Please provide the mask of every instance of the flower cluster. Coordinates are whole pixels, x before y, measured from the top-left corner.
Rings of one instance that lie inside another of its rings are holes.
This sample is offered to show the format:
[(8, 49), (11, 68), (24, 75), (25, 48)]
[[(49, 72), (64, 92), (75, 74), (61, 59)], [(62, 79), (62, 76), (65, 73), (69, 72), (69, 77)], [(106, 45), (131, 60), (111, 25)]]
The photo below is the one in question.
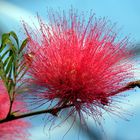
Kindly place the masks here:
[(113, 97), (118, 95), (119, 90), (125, 86), (128, 81), (133, 77), (132, 69), (132, 65), (129, 58), (131, 58), (132, 54), (127, 48), (130, 44), (129, 39), (126, 37), (122, 39), (118, 38), (116, 27), (104, 18), (96, 19), (92, 14), (87, 22), (84, 15), (79, 15), (73, 10), (71, 10), (67, 17), (66, 12), (62, 15), (58, 13), (50, 13), (49, 24), (45, 24), (39, 17), (40, 30), (30, 32), (29, 26), (25, 22), (24, 27), (29, 40), (28, 48), (26, 54), (33, 54), (31, 58), (28, 55), (27, 60), (31, 60), (30, 65), (29, 73), (31, 80), (30, 79), (31, 84), (37, 85), (38, 89), (32, 93), (34, 95), (38, 97), (47, 101), (55, 101), (55, 104), (57, 107), (69, 105), (73, 105), (72, 109), (73, 113), (77, 111), (80, 116), (84, 113), (92, 116), (96, 119), (101, 115), (102, 109), (108, 110), (111, 105), (113, 101)]
[[(29, 128), (30, 124), (27, 122), (23, 120), (13, 120), (15, 121), (11, 121), (0, 124), (0, 140), (14, 140), (18, 139), (23, 140), (28, 140), (29, 133), (27, 132), (27, 128)], [(0, 83), (0, 119), (2, 119), (6, 118), (7, 115), (9, 110), (10, 104), (9, 98), (6, 89), (3, 84), (1, 80)], [(19, 106), (21, 106), (24, 104), (18, 101), (15, 101), (13, 105), (13, 106), (12, 110), (14, 111), (18, 111)]]

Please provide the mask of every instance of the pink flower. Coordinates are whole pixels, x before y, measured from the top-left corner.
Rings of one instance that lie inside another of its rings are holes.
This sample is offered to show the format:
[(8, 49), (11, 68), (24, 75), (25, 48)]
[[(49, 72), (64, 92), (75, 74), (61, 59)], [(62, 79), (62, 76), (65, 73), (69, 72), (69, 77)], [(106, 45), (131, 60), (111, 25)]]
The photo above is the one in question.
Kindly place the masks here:
[(117, 96), (118, 90), (124, 87), (131, 78), (133, 78), (132, 65), (129, 58), (133, 55), (131, 52), (126, 49), (131, 44), (126, 36), (124, 39), (118, 39), (117, 31), (115, 29), (115, 25), (113, 25), (108, 21), (104, 18), (96, 19), (91, 15), (87, 22), (83, 15), (79, 15), (73, 10), (71, 10), (68, 17), (65, 12), (63, 15), (56, 13), (50, 13), (49, 17), (49, 25), (44, 23), (39, 17), (40, 30), (31, 30), (26, 23), (24, 26), (26, 33), (29, 38), (29, 42), (28, 49), (27, 53), (33, 53), (32, 59), (32, 63), (30, 66), (29, 74), (32, 78), (31, 83), (38, 85), (38, 91), (34, 92), (34, 95), (45, 100), (52, 101), (58, 101), (56, 107), (71, 104), (74, 106), (71, 110), (78, 112), (80, 116), (80, 114), (85, 113), (92, 116), (96, 119), (101, 115), (102, 109), (109, 110), (113, 100), (113, 96)]
[[(0, 140), (16, 140), (18, 139), (23, 140), (28, 140), (29, 133), (27, 132), (27, 128), (29, 128), (29, 123), (23, 120), (16, 120), (12, 121), (0, 124)], [(7, 91), (6, 90), (6, 89), (3, 84), (1, 80), (0, 82), (0, 119), (4, 119), (7, 115), (8, 111), (9, 111), (10, 103)], [(17, 101), (13, 103), (13, 109), (11, 110), (16, 111), (18, 111), (19, 106), (20, 106), (23, 104)]]

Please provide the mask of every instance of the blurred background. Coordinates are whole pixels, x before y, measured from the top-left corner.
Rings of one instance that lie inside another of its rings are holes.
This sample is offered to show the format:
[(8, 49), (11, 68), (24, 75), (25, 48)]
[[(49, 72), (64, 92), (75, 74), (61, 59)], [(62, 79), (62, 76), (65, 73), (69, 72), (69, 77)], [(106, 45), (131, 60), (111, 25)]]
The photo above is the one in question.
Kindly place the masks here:
[[(31, 27), (32, 25), (33, 21), (36, 25), (37, 21), (35, 17), (37, 13), (45, 20), (47, 19), (47, 9), (52, 8), (55, 10), (62, 9), (67, 10), (72, 7), (84, 12), (91, 10), (96, 14), (96, 17), (107, 17), (113, 22), (117, 22), (120, 27), (123, 28), (121, 32), (125, 35), (129, 35), (134, 43), (135, 47), (136, 57), (134, 58), (137, 66), (138, 66), (140, 58), (140, 0), (23, 0), (25, 1), (19, 0), (0, 0), (0, 35), (5, 32), (14, 31), (19, 35), (21, 40), (23, 40), (22, 35), (23, 37), (21, 20), (26, 21)], [(124, 119), (106, 114), (105, 113), (101, 121), (102, 125), (101, 127), (96, 126), (94, 120), (90, 118), (87, 118), (87, 124), (88, 128), (81, 125), (78, 120), (76, 122), (70, 130), (69, 129), (72, 123), (70, 120), (67, 122), (58, 126), (54, 129), (50, 131), (48, 125), (44, 126), (44, 116), (32, 117), (28, 119), (32, 122), (33, 126), (30, 130), (31, 134), (30, 140), (72, 140), (70, 139), (77, 140), (104, 140), (106, 136), (108, 140), (140, 140), (140, 91), (137, 87), (135, 89), (126, 93), (127, 97), (124, 98), (123, 102), (124, 102), (122, 106), (125, 110), (130, 112), (129, 115), (124, 113)], [(135, 75), (136, 75), (136, 79), (140, 79), (140, 71), (137, 71)], [(62, 120), (59, 117), (58, 120)], [(125, 120), (127, 117), (128, 121)]]

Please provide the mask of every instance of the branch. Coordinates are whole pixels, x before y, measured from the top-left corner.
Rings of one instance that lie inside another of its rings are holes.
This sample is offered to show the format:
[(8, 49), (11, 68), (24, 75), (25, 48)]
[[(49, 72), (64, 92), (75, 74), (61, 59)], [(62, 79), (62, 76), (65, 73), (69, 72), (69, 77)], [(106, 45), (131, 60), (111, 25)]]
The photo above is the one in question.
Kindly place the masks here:
[(140, 88), (140, 80), (136, 80), (138, 81), (134, 81), (129, 83), (124, 87), (116, 91), (111, 93), (110, 95), (109, 93), (109, 96), (113, 96), (119, 93), (132, 89), (136, 87)]
[[(32, 116), (44, 114), (48, 113), (53, 115), (56, 116), (57, 116), (57, 113), (64, 109), (74, 106), (73, 104), (69, 105), (65, 105), (61, 107), (52, 108), (52, 109), (43, 110), (32, 112), (27, 113), (18, 115), (12, 114), (11, 114), (6, 118), (2, 120), (0, 120), (0, 124), (3, 123), (15, 120), (24, 118)], [(140, 89), (140, 82), (139, 80), (137, 81), (131, 82), (129, 83), (124, 87), (120, 89), (115, 92), (111, 93), (112, 94), (108, 96), (113, 96), (124, 91), (132, 89), (136, 87), (139, 87)]]
[(63, 109), (65, 109), (73, 106), (72, 103), (71, 105), (67, 105), (60, 107), (50, 109), (46, 110), (42, 110), (33, 112), (27, 113), (20, 115), (16, 115), (18, 116), (11, 114), (13, 115), (8, 116), (6, 119), (0, 120), (0, 124), (3, 123), (15, 120), (24, 118), (32, 116), (39, 115), (47, 113), (51, 114), (55, 116), (57, 116), (57, 113), (61, 111)]

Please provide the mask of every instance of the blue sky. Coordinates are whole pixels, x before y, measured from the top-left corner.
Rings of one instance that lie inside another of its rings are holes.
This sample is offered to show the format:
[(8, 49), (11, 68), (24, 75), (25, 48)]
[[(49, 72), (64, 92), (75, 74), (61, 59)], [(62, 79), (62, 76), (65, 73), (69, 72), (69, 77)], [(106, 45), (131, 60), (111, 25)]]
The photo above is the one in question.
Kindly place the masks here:
[[(113, 22), (117, 22), (122, 29), (124, 35), (130, 34), (135, 43), (140, 43), (140, 0), (23, 0), (25, 1), (19, 0), (0, 0), (0, 26), (5, 26), (5, 28), (2, 28), (3, 32), (12, 30), (17, 31), (20, 35), (21, 29), (21, 21), (22, 19), (26, 21), (32, 26), (32, 22), (37, 22), (35, 18), (37, 11), (41, 17), (45, 20), (47, 16), (47, 8), (59, 9), (58, 8), (66, 10), (72, 6), (80, 11), (84, 11), (86, 12), (92, 9), (94, 13), (95, 13), (97, 17), (107, 17)], [(129, 105), (124, 104), (123, 106), (126, 110), (130, 110), (130, 112), (134, 113), (132, 117), (128, 116), (130, 120), (129, 123), (123, 120), (115, 117), (111, 117), (104, 115), (105, 121), (103, 121), (103, 125), (108, 136), (110, 140), (140, 140), (140, 134), (139, 132), (140, 128), (140, 101), (139, 103), (140, 97), (140, 90), (136, 88), (136, 91), (129, 92), (127, 93), (129, 96), (125, 98), (124, 97), (125, 101), (130, 100)], [(47, 125), (44, 131), (43, 130), (44, 124), (41, 117), (36, 117), (31, 119), (32, 123), (33, 123), (34, 127), (30, 130), (32, 134), (31, 140), (61, 140), (65, 134), (65, 130), (69, 128), (70, 124), (67, 123), (62, 125), (51, 131), (50, 134), (47, 130)], [(78, 138), (78, 129), (74, 128), (64, 137), (64, 140), (72, 140), (70, 139), (77, 140)], [(88, 140), (88, 138), (82, 133), (80, 133), (80, 140)], [(89, 118), (88, 123), (94, 125), (94, 121)], [(140, 77), (137, 77), (138, 80)]]
[[(119, 26), (123, 28), (123, 31), (127, 34), (131, 33), (136, 40), (140, 40), (140, 30), (139, 26), (140, 20), (140, 1), (138, 0), (35, 0), (37, 1), (31, 0), (23, 0), (25, 1), (17, 0), (1, 0), (0, 14), (4, 16), (1, 17), (1, 21), (2, 23), (7, 25), (9, 29), (10, 28), (13, 28), (13, 23), (15, 24), (10, 17), (11, 16), (11, 14), (14, 19), (13, 15), (17, 18), (15, 19), (19, 24), (20, 18), (25, 18), (30, 19), (28, 18), (32, 15), (36, 15), (37, 11), (42, 17), (46, 18), (47, 14), (47, 8), (59, 9), (57, 8), (59, 8), (67, 10), (68, 9), (72, 6), (76, 8), (80, 11), (88, 11), (92, 9), (96, 14), (97, 17), (107, 17), (113, 22), (118, 22)], [(21, 12), (17, 12), (8, 5), (8, 1), (11, 5), (18, 7), (17, 8), (21, 10)], [(32, 14), (28, 16), (27, 12)], [(9, 20), (12, 21), (9, 26)], [(7, 3), (7, 5), (5, 4), (3, 3)], [(25, 17), (24, 17), (24, 13), (25, 15)], [(8, 16), (6, 17), (4, 15)], [(9, 12), (12, 11), (14, 12)]]

